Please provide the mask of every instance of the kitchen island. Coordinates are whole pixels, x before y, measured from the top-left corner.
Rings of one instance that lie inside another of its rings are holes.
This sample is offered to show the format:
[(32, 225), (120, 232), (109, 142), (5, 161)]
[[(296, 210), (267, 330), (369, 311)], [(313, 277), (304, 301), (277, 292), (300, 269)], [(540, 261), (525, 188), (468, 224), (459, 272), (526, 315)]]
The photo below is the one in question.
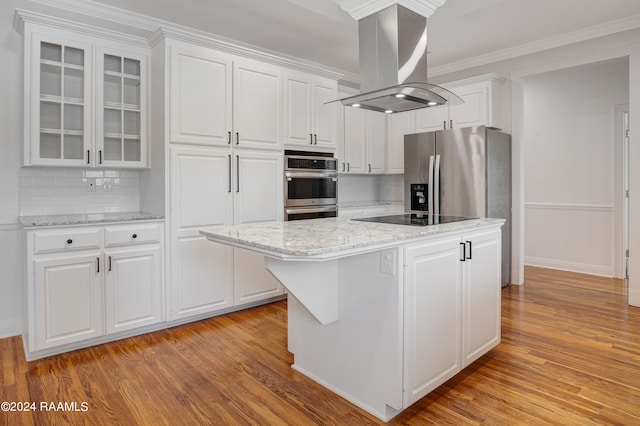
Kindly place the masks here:
[(278, 222), (207, 228), (200, 231), (212, 242), (230, 245), (266, 254), (265, 266), (286, 288), (290, 296), (288, 306), (288, 350), (295, 355), (292, 367), (381, 419), (387, 421), (437, 387), (498, 344), (500, 340), (500, 319), (501, 255), (500, 228), (505, 221), (498, 219), (474, 219), (429, 226), (410, 226), (365, 222), (336, 218)]

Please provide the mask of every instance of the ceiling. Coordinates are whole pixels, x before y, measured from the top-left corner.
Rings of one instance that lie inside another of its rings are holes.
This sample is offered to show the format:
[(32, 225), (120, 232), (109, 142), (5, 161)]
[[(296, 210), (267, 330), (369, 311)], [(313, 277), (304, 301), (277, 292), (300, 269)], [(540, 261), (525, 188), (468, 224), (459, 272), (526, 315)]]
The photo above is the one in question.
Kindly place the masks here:
[[(588, 37), (621, 28), (640, 26), (640, 0), (447, 0), (428, 21), (429, 68), (440, 67), (475, 57), (509, 51), (516, 52), (525, 47), (530, 51), (544, 48), (549, 45), (539, 41), (564, 40), (568, 42), (576, 39), (570, 35)], [(357, 22), (331, 0), (93, 0), (96, 2), (198, 29), (270, 50), (300, 58), (354, 74), (358, 73)]]

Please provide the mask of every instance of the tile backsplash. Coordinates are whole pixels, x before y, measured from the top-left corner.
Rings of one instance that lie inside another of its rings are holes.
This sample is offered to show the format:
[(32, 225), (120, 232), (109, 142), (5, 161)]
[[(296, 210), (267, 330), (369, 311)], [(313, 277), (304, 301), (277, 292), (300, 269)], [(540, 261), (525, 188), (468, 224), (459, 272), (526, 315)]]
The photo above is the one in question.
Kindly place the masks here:
[(21, 201), (21, 216), (67, 214), (125, 212), (138, 211), (140, 207), (140, 172), (136, 170), (100, 170), (92, 169), (27, 167), (21, 169), (20, 185)]

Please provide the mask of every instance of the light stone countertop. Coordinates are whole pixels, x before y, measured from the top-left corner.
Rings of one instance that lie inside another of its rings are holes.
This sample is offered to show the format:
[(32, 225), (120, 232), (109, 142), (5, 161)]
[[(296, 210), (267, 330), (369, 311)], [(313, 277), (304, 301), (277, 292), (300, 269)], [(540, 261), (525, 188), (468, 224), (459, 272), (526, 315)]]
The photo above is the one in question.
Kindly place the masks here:
[(375, 223), (351, 220), (346, 218), (325, 218), (283, 222), (272, 222), (231, 226), (218, 226), (201, 229), (200, 233), (206, 236), (209, 240), (255, 251), (277, 258), (295, 260), (317, 259), (321, 260), (341, 257), (346, 255), (369, 251), (384, 247), (398, 246), (411, 240), (439, 236), (446, 233), (459, 232), (485, 226), (501, 226), (505, 221), (501, 219), (482, 218), (429, 226), (415, 226)]
[(160, 220), (165, 218), (161, 215), (142, 212), (118, 212), (116, 213), (101, 213), (79, 214), (53, 215), (29, 216), (21, 216), (19, 219), (24, 229), (42, 227), (81, 225), (111, 223), (127, 222), (151, 220)]

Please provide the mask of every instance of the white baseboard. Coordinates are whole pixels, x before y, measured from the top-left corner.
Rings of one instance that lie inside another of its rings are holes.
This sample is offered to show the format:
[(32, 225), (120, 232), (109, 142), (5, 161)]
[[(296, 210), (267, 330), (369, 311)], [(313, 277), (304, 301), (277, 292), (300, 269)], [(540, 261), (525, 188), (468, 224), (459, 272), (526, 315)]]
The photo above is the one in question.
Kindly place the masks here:
[(525, 265), (561, 270), (600, 276), (611, 278), (614, 277), (614, 272), (613, 267), (580, 263), (560, 260), (525, 256), (524, 261)]
[(18, 320), (6, 320), (4, 321), (0, 321), (0, 339), (20, 335), (22, 334), (22, 321)]

